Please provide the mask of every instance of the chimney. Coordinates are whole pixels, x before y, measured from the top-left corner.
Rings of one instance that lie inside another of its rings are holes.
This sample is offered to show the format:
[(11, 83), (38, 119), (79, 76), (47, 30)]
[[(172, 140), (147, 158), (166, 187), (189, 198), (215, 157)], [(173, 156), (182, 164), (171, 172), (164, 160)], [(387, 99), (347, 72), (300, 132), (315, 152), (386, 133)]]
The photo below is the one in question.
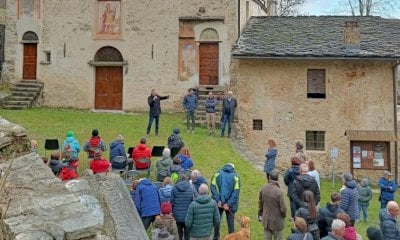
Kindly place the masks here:
[(345, 22), (344, 31), (344, 44), (347, 50), (348, 49), (360, 49), (360, 35), (359, 22), (354, 20), (352, 21), (347, 21)]

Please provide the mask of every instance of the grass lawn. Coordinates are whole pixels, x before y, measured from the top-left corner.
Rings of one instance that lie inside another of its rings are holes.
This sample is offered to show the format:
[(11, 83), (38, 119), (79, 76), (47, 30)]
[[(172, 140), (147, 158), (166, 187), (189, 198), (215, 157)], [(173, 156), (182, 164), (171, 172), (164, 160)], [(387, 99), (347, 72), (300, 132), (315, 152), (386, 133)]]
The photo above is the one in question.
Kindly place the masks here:
[[(100, 135), (108, 145), (119, 133), (125, 136), (125, 148), (136, 145), (145, 134), (148, 118), (148, 114), (123, 114), (101, 113), (68, 109), (35, 108), (21, 111), (0, 110), (0, 116), (8, 120), (21, 125), (27, 129), (29, 138), (39, 140), (39, 155), (50, 157), (50, 152), (44, 150), (44, 139), (49, 138), (58, 138), (62, 145), (68, 130), (73, 130), (82, 147), (89, 138), (93, 128), (99, 129)], [(241, 178), (240, 206), (237, 215), (245, 215), (250, 217), (252, 221), (251, 228), (252, 239), (263, 239), (263, 231), (261, 226), (257, 221), (258, 199), (260, 189), (266, 181), (264, 173), (258, 171), (247, 161), (240, 156), (233, 148), (229, 138), (207, 136), (206, 128), (197, 128), (195, 134), (186, 133), (182, 114), (163, 114), (160, 118), (160, 137), (154, 136), (154, 125), (148, 141), (148, 146), (159, 145), (166, 145), (168, 136), (172, 133), (173, 128), (180, 128), (185, 144), (190, 147), (195, 168), (200, 170), (209, 182), (214, 172), (218, 170), (227, 162), (235, 163), (235, 167)], [(370, 215), (368, 223), (361, 222), (356, 225), (357, 230), (364, 238), (367, 227), (372, 225), (377, 226), (379, 222), (378, 217), (379, 204), (377, 193), (372, 199), (369, 211)], [(331, 192), (340, 188), (341, 183), (337, 183), (334, 190), (328, 181), (322, 181), (321, 186), (321, 207), (329, 200)], [(85, 153), (81, 152), (79, 170), (81, 171), (88, 167)], [(227, 232), (226, 219), (222, 221), (221, 233), (223, 237)], [(289, 235), (291, 224), (286, 220), (285, 239)], [(154, 170), (150, 178), (155, 179)], [(159, 158), (151, 159), (154, 163)], [(108, 150), (104, 155), (108, 158)], [(290, 212), (288, 207), (288, 216)]]

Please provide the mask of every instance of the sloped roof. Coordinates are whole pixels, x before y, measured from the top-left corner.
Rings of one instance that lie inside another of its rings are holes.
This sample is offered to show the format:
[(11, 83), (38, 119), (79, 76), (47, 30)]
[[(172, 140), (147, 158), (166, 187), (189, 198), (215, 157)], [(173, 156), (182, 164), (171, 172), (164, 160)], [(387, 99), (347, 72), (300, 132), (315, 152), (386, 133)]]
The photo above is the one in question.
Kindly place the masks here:
[(394, 133), (390, 131), (374, 131), (354, 130), (346, 130), (345, 134), (351, 142), (352, 140), (363, 141), (397, 141), (397, 139)]
[[(251, 17), (243, 30), (241, 35), (237, 43), (232, 50), (232, 58), (324, 58), (371, 58), (400, 59), (400, 19), (385, 19), (380, 17), (326, 16), (302, 16), (276, 17), (265, 16), (261, 17)], [(358, 21), (360, 28), (360, 49), (346, 49), (344, 42), (344, 27), (346, 21)]]

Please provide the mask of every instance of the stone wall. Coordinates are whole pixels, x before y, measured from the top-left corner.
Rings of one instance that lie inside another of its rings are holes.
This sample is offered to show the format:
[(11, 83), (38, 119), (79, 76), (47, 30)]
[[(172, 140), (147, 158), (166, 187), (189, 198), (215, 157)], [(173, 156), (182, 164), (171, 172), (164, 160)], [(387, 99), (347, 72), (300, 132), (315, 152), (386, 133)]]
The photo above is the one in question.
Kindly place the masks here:
[[(339, 147), (339, 158), (336, 165), (338, 174), (350, 170), (350, 142), (344, 134), (346, 130), (368, 130), (393, 131), (394, 127), (393, 104), (393, 94), (392, 90), (393, 82), (393, 64), (389, 62), (355, 61), (269, 60), (234, 60), (232, 67), (232, 88), (237, 95), (239, 103), (238, 108), (240, 134), (249, 150), (259, 156), (259, 161), (263, 163), (268, 138), (273, 138), (277, 141), (279, 153), (277, 160), (277, 165), (282, 171), (288, 168), (290, 159), (295, 150), (295, 142), (300, 141), (305, 143), (305, 131), (325, 131), (325, 151), (307, 151), (308, 156), (316, 162), (317, 168), (323, 176), (328, 176), (332, 167), (332, 162), (329, 157), (331, 147)], [(326, 69), (326, 99), (307, 98), (307, 69)], [(374, 179), (382, 175), (382, 171), (359, 171), (356, 177), (369, 176)], [(263, 131), (253, 130), (253, 119), (261, 119), (263, 123)], [(392, 171), (394, 168), (394, 144), (392, 142), (391, 151)]]
[(119, 175), (94, 175), (88, 172), (77, 180), (63, 182), (54, 176), (49, 167), (43, 163), (42, 159), (36, 153), (29, 153), (29, 141), (23, 128), (1, 119), (0, 126), (0, 148), (1, 152), (0, 167), (0, 240), (7, 240), (16, 239), (20, 240), (73, 239), (102, 239), (107, 240), (116, 239), (127, 240), (125, 239), (137, 240), (148, 239), (147, 235), (128, 192), (127, 188)]

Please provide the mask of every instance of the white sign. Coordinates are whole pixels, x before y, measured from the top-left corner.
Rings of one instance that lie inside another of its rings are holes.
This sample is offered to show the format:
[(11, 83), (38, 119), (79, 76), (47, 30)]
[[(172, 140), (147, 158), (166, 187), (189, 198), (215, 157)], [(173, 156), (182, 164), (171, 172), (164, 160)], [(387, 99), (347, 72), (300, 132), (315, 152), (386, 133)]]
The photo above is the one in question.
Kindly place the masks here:
[(333, 147), (330, 151), (330, 157), (333, 159), (337, 159), (338, 157), (339, 151), (337, 147)]

